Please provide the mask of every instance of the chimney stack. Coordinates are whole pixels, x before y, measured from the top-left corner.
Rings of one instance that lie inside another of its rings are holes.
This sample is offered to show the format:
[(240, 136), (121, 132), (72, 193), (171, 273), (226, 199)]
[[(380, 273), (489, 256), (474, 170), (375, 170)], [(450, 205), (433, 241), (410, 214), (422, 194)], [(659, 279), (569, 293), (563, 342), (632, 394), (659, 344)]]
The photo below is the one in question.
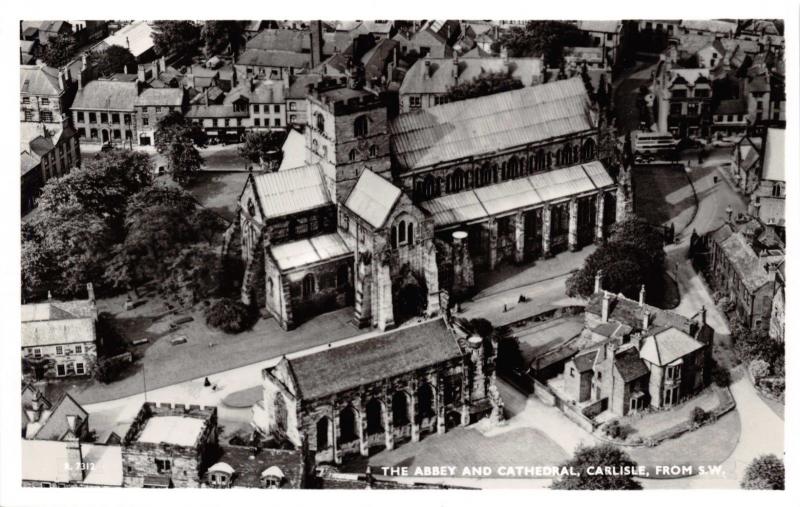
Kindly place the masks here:
[(65, 76), (63, 70), (59, 70), (58, 75), (58, 81), (60, 90), (64, 90), (66, 89), (65, 82)]
[(705, 306), (703, 305), (700, 310), (699, 314), (700, 320), (700, 324), (701, 326), (706, 324), (706, 315), (707, 311)]
[(646, 309), (644, 312), (643, 321), (643, 328), (644, 330), (648, 330), (650, 326), (650, 323), (651, 315), (650, 311)]
[(727, 221), (728, 223), (732, 223), (732, 216), (733, 210), (731, 206), (729, 204), (725, 209), (727, 217)]
[(67, 461), (67, 475), (70, 482), (82, 482), (84, 479), (83, 461), (82, 456), (81, 443), (77, 440), (66, 441)]
[(645, 286), (646, 285), (642, 284), (640, 289), (639, 298), (639, 305), (640, 307), (644, 307), (645, 303), (645, 299), (646, 291)]
[(310, 22), (311, 54), (311, 68), (314, 68), (322, 63), (322, 50), (323, 40), (321, 20), (315, 20)]
[(602, 313), (601, 317), (603, 322), (608, 322), (609, 314), (610, 296), (608, 292), (604, 291), (602, 302)]
[(602, 290), (603, 274), (603, 270), (599, 269), (596, 274), (595, 276), (594, 285), (594, 293), (598, 293)]
[(93, 303), (95, 302), (95, 293), (93, 287), (93, 283), (89, 281), (86, 285), (87, 290), (88, 300)]

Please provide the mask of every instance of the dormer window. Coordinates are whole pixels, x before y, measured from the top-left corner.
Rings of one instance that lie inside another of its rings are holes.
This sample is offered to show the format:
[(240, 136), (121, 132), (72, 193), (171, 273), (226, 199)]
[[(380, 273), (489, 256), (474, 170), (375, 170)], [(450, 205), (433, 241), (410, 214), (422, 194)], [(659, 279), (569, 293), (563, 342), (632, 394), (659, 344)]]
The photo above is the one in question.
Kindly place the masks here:
[(279, 467), (275, 466), (271, 466), (262, 472), (261, 477), (261, 484), (263, 488), (279, 488), (283, 481), (285, 476)]

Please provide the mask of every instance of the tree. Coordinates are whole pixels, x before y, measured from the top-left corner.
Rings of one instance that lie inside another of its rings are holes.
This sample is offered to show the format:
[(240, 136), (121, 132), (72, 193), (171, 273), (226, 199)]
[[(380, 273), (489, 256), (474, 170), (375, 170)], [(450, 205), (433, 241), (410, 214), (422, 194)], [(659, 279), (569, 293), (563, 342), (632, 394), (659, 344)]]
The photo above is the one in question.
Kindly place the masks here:
[(647, 282), (647, 274), (650, 266), (646, 256), (636, 249), (631, 249), (626, 245), (610, 242), (600, 246), (591, 254), (587, 257), (582, 268), (569, 277), (566, 283), (567, 294), (571, 297), (589, 297), (594, 291), (594, 281), (596, 273), (601, 269), (603, 270), (603, 288), (614, 293), (620, 292), (631, 297), (638, 297), (640, 287)]
[(749, 372), (753, 377), (756, 383), (761, 379), (769, 375), (770, 367), (769, 363), (768, 363), (762, 359), (756, 359), (750, 363), (749, 367)]
[[(560, 466), (565, 467), (572, 467), (578, 475), (566, 475), (554, 481), (550, 488), (562, 490), (637, 490), (642, 489), (640, 483), (634, 479), (633, 471), (638, 465), (630, 458), (628, 454), (612, 444), (606, 443), (592, 447), (580, 446), (576, 451), (574, 457)], [(623, 473), (609, 474), (589, 474), (589, 467), (612, 467)]]
[(124, 72), (133, 73), (137, 72), (137, 62), (133, 54), (126, 48), (117, 45), (113, 45), (101, 52), (93, 52), (89, 54), (89, 59), (92, 67), (96, 73), (100, 76), (108, 77), (116, 73), (120, 73)]
[(192, 178), (196, 172), (200, 170), (204, 163), (200, 154), (191, 141), (186, 140), (182, 142), (176, 142), (172, 144), (168, 153), (168, 162), (173, 180), (182, 185), (186, 185)]
[(57, 68), (65, 66), (75, 55), (77, 47), (76, 40), (72, 34), (60, 34), (49, 38), (48, 42), (44, 47), (41, 54), (42, 60), (49, 66)]
[(195, 23), (188, 21), (163, 20), (154, 22), (153, 39), (155, 52), (160, 56), (176, 54), (185, 57), (192, 56), (196, 54), (200, 46), (201, 38), (201, 30)]
[(659, 266), (663, 264), (665, 258), (663, 234), (660, 229), (655, 227), (641, 219), (635, 217), (615, 223), (611, 228), (609, 236), (609, 240), (631, 248), (637, 249), (645, 253), (650, 259), (652, 266)]
[(244, 45), (245, 41), (243, 28), (240, 21), (223, 20), (211, 21), (213, 20), (206, 21), (201, 31), (201, 35), (204, 46), (204, 53), (207, 58), (226, 52), (234, 55), (238, 55), (239, 49)]
[(246, 134), (243, 144), (238, 148), (239, 154), (252, 162), (257, 163), (261, 160), (276, 162), (279, 164), (282, 157), (282, 147), (287, 135), (286, 131), (277, 130), (275, 131), (257, 131)]
[(447, 97), (450, 102), (458, 101), (523, 88), (524, 86), (520, 80), (504, 72), (486, 72), (476, 77), (472, 80), (449, 87)]
[(159, 153), (165, 153), (169, 151), (172, 145), (177, 142), (185, 142), (189, 141), (200, 146), (205, 146), (207, 143), (207, 137), (201, 127), (188, 122), (184, 116), (178, 111), (171, 111), (159, 120), (154, 138), (154, 146)]
[(239, 301), (234, 300), (227, 298), (222, 298), (211, 304), (206, 311), (206, 323), (211, 327), (220, 329), (226, 333), (238, 333), (246, 329), (250, 320), (250, 313), (248, 308)]
[(785, 468), (782, 460), (772, 454), (756, 457), (746, 468), (744, 477), (741, 483), (742, 489), (757, 490), (785, 490)]
[(524, 28), (518, 27), (513, 27), (499, 38), (500, 46), (505, 47), (510, 57), (528, 57), (533, 56), (542, 57), (546, 66), (551, 68), (556, 67), (560, 64), (563, 58), (563, 47), (577, 47), (590, 46), (592, 41), (588, 34), (581, 31), (574, 25), (559, 21), (551, 21), (535, 20), (528, 22)]

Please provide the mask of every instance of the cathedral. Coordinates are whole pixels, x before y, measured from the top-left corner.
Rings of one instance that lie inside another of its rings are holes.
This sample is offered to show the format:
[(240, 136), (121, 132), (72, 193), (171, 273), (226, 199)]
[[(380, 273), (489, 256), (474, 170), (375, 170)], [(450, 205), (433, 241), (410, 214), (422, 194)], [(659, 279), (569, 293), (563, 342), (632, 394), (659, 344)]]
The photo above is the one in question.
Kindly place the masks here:
[(263, 307), (287, 330), (320, 313), (352, 305), (354, 321), (360, 326), (388, 330), (412, 316), (436, 317), (451, 300), (472, 291), (475, 273), (507, 263), (529, 263), (602, 240), (608, 229), (626, 210), (624, 191), (598, 157), (598, 113), (579, 77), (428, 108), (389, 118), (387, 97), (350, 77), (324, 80), (308, 89), (305, 165), (249, 177), (239, 198), (239, 216), (229, 232), (228, 242), (240, 243), (245, 269), (242, 300)]

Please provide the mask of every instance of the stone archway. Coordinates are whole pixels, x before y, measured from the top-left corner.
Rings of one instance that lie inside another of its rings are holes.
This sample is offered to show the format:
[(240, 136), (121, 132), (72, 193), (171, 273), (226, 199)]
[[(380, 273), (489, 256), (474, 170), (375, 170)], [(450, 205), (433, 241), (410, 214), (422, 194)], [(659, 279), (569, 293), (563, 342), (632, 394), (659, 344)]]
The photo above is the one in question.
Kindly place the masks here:
[(427, 287), (424, 281), (415, 276), (411, 270), (409, 265), (405, 264), (400, 270), (400, 275), (393, 284), (393, 306), (395, 322), (399, 324), (403, 321), (423, 314), (427, 307)]

